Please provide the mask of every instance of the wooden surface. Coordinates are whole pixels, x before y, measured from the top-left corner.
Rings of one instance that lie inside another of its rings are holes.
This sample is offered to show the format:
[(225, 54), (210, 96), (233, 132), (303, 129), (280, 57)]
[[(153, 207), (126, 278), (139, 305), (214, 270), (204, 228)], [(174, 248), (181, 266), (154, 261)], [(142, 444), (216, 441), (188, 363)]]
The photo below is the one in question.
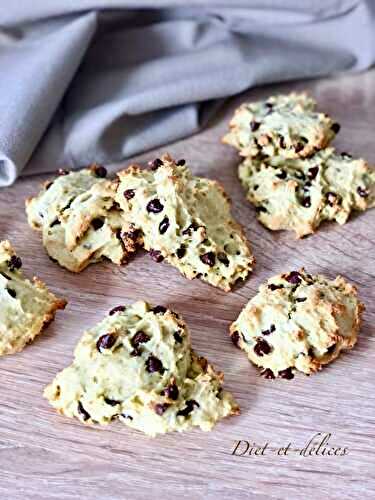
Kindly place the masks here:
[[(343, 126), (335, 143), (338, 149), (362, 155), (375, 164), (375, 71), (362, 75), (267, 87), (249, 92), (229, 102), (205, 131), (191, 138), (143, 155), (138, 160), (151, 159), (166, 150), (178, 158), (186, 158), (194, 173), (219, 179), (233, 200), (233, 214), (244, 225), (257, 260), (255, 271), (244, 285), (228, 295), (197, 280), (190, 282), (166, 264), (156, 264), (142, 251), (127, 267), (119, 268), (109, 263), (92, 266), (79, 275), (71, 274), (52, 263), (45, 254), (38, 234), (28, 229), (23, 208), (25, 197), (35, 193), (44, 177), (28, 178), (7, 189), (0, 190), (0, 239), (9, 238), (23, 258), (25, 272), (37, 274), (53, 291), (69, 300), (69, 305), (43, 335), (21, 353), (0, 358), (0, 499), (42, 499), (233, 499), (242, 498), (271, 499), (369, 499), (375, 497), (375, 407), (374, 282), (375, 278), (374, 241), (375, 210), (355, 216), (344, 227), (326, 223), (316, 235), (297, 242), (291, 233), (270, 233), (256, 221), (253, 208), (247, 204), (236, 176), (237, 154), (219, 142), (234, 107), (243, 100), (294, 89), (310, 89), (322, 109), (332, 114)], [(42, 397), (43, 388), (58, 371), (70, 363), (73, 349), (85, 327), (93, 326), (114, 306), (144, 298), (154, 304), (165, 304), (182, 314), (190, 327), (194, 347), (225, 373), (226, 388), (233, 392), (241, 406), (242, 415), (223, 421), (210, 434), (197, 430), (150, 439), (118, 423), (105, 428), (88, 428), (75, 421), (57, 415)], [(292, 381), (263, 380), (241, 351), (234, 348), (229, 339), (227, 327), (265, 279), (280, 272), (296, 269), (304, 265), (310, 273), (321, 272), (333, 277), (340, 273), (358, 286), (361, 298), (367, 307), (359, 341), (355, 349), (312, 378), (300, 375)], [(349, 449), (345, 456), (300, 456), (297, 451), (317, 432), (331, 433), (330, 445)], [(244, 440), (260, 445), (269, 444), (263, 456), (231, 456), (236, 440)], [(278, 456), (276, 449), (290, 442), (292, 451), (286, 456)]]

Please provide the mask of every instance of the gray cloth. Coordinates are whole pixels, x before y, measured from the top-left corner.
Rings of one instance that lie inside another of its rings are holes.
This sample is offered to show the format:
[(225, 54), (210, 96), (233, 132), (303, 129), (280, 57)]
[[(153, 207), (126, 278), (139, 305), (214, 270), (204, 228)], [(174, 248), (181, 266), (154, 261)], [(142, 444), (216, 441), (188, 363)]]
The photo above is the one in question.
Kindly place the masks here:
[(29, 174), (56, 170), (59, 166), (78, 167), (94, 161), (103, 163), (116, 161), (192, 134), (203, 127), (219, 100), (259, 84), (364, 69), (375, 63), (375, 0), (229, 0), (225, 1), (133, 0), (13, 0), (0, 7), (0, 185), (10, 185), (21, 172)]

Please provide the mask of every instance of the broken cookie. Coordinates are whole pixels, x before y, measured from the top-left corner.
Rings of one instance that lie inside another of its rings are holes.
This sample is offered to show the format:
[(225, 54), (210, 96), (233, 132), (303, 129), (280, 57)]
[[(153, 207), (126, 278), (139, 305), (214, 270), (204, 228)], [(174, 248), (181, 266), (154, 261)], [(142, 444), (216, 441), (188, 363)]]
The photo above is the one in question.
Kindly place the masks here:
[(176, 313), (161, 306), (152, 307), (141, 300), (132, 305), (115, 307), (101, 323), (85, 332), (75, 350), (73, 363), (57, 375), (55, 379), (45, 390), (44, 394), (54, 408), (66, 416), (79, 418), (80, 422), (106, 424), (117, 420), (150, 436), (173, 431), (184, 431), (196, 426), (208, 432), (222, 418), (239, 413), (239, 409), (231, 394), (222, 389), (223, 375), (215, 371), (205, 359), (197, 356), (191, 348), (190, 336), (184, 321)]

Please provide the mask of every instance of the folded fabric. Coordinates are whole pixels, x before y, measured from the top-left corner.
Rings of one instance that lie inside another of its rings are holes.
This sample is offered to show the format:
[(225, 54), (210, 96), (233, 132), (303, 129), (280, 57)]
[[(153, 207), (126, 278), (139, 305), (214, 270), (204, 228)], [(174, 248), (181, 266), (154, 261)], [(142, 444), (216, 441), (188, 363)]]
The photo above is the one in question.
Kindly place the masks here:
[(273, 0), (191, 1), (188, 8), (182, 0), (87, 0), (58, 2), (54, 0), (19, 0), (0, 7), (0, 63), (2, 70), (0, 81), (0, 186), (11, 184), (22, 171), (25, 175), (54, 170), (61, 166), (78, 167), (94, 162), (114, 162), (199, 131), (216, 108), (219, 100), (259, 84), (364, 69), (373, 64), (375, 57), (375, 3), (370, 0)]

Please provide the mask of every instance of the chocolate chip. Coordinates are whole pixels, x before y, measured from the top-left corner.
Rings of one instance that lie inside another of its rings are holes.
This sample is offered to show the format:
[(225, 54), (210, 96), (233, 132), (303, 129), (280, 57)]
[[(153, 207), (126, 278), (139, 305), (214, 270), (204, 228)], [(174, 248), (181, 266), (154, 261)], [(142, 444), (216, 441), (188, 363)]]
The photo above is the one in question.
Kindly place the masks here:
[(187, 400), (186, 403), (186, 407), (183, 409), (177, 412), (177, 416), (187, 416), (194, 410), (194, 406), (195, 407), (199, 408), (201, 406), (194, 400)]
[(227, 267), (229, 266), (229, 260), (227, 256), (224, 252), (219, 252), (221, 253), (218, 253), (217, 257), (220, 262)]
[(332, 206), (336, 203), (337, 199), (337, 195), (335, 193), (331, 192), (327, 192), (325, 196), (327, 200), (327, 203), (331, 206)]
[(319, 171), (319, 167), (317, 166), (315, 166), (308, 169), (307, 176), (310, 180), (314, 180), (316, 177)]
[(215, 254), (211, 251), (200, 256), (200, 260), (205, 264), (211, 267), (213, 267), (215, 264), (215, 259), (216, 261)]
[(281, 284), (279, 285), (273, 284), (272, 283), (268, 285), (268, 287), (271, 291), (275, 291), (275, 290), (284, 288), (285, 287)]
[(174, 382), (170, 384), (164, 389), (164, 395), (170, 399), (175, 400), (177, 400), (179, 395), (179, 391), (177, 386)]
[(294, 378), (294, 374), (291, 367), (288, 368), (283, 370), (282, 370), (278, 372), (278, 376), (284, 379), (290, 380)]
[(256, 207), (255, 206), (255, 211), (258, 213), (267, 213), (267, 209), (264, 206), (260, 205)]
[(287, 176), (287, 172), (284, 170), (282, 168), (280, 172), (276, 174), (276, 178), (277, 177), (280, 179), (285, 179)]
[(16, 298), (17, 294), (15, 290), (8, 288), (6, 288), (6, 289), (8, 293), (12, 298)]
[(301, 201), (301, 205), (306, 208), (307, 208), (311, 207), (311, 199), (309, 196), (304, 198)]
[(185, 165), (186, 162), (185, 159), (181, 159), (177, 161), (176, 164), (177, 166), (181, 166)]
[(295, 299), (297, 303), (298, 302), (303, 302), (307, 300), (307, 298), (305, 297), (300, 297)]
[(341, 127), (339, 123), (336, 122), (332, 124), (331, 129), (336, 135), (339, 131)]
[(256, 345), (254, 347), (254, 351), (257, 355), (258, 356), (268, 355), (272, 350), (272, 348), (268, 343), (266, 340), (259, 338), (257, 341)]
[(284, 149), (286, 148), (285, 139), (284, 137), (280, 135), (279, 140), (279, 144), (280, 148)]
[(165, 313), (167, 310), (167, 308), (161, 305), (156, 305), (152, 310), (153, 313), (156, 314), (165, 314)]
[(263, 336), (264, 335), (268, 335), (272, 333), (276, 330), (276, 328), (274, 324), (272, 324), (268, 330), (266, 330), (262, 331)]
[(99, 165), (95, 165), (93, 168), (93, 170), (96, 176), (100, 178), (105, 178), (107, 175), (107, 169), (103, 166)]
[(92, 220), (91, 224), (95, 231), (101, 228), (104, 224), (104, 220), (100, 218), (96, 218)]
[(199, 227), (197, 223), (193, 222), (184, 230), (183, 230), (182, 234), (185, 235), (191, 234), (191, 232), (197, 230)]
[(61, 224), (61, 222), (57, 219), (56, 219), (50, 224), (50, 228), (54, 227)]
[(60, 176), (64, 176), (69, 174), (71, 172), (65, 169), (60, 168), (58, 171), (58, 175)]
[(150, 336), (146, 334), (146, 333), (142, 331), (138, 331), (131, 340), (131, 344), (134, 348), (138, 348), (139, 346), (139, 344), (148, 342), (150, 340)]
[(7, 263), (8, 267), (10, 271), (13, 271), (22, 267), (22, 262), (21, 258), (15, 255), (12, 255), (10, 259)]
[(178, 250), (177, 248), (176, 254), (179, 259), (183, 258), (185, 256), (186, 252), (186, 248), (182, 245), (181, 246)]
[(45, 190), (47, 190), (53, 185), (53, 181), (50, 181), (46, 183), (44, 187), (45, 187)]
[(129, 415), (125, 414), (121, 414), (121, 415), (123, 418), (128, 419), (132, 421), (133, 419), (133, 417)]
[(169, 219), (168, 217), (164, 217), (164, 219), (160, 222), (159, 227), (159, 233), (162, 234), (163, 234), (168, 230), (169, 226)]
[(152, 161), (148, 163), (150, 167), (150, 169), (154, 171), (158, 169), (159, 167), (163, 165), (163, 161), (161, 159), (157, 158)]
[(361, 197), (365, 198), (369, 196), (369, 190), (365, 188), (359, 187), (358, 186), (357, 191), (358, 195)]
[(300, 272), (292, 271), (285, 277), (286, 281), (293, 284), (297, 284), (301, 283), (301, 275), (298, 273)]
[(113, 315), (118, 312), (122, 312), (126, 310), (125, 306), (119, 305), (121, 306), (117, 306), (113, 308), (109, 311), (109, 314), (110, 316)]
[(142, 352), (143, 351), (139, 348), (135, 348), (130, 352), (130, 356), (135, 357), (137, 357), (141, 356)]
[(106, 397), (104, 399), (105, 403), (111, 406), (115, 406), (122, 403), (121, 402), (121, 401), (114, 400)]
[(155, 404), (154, 409), (155, 413), (160, 416), (164, 414), (164, 413), (170, 406), (170, 404), (166, 403)]
[(173, 336), (174, 336), (175, 341), (180, 344), (183, 342), (183, 338), (182, 337), (178, 332), (174, 332)]
[(341, 155), (342, 157), (350, 159), (352, 158), (352, 155), (346, 152), (342, 152)]
[(261, 372), (261, 375), (266, 379), (275, 379), (275, 376), (273, 372), (270, 368), (268, 368)]
[(160, 263), (165, 259), (159, 250), (151, 249), (150, 248), (149, 254), (150, 256), (155, 262)]
[(326, 351), (327, 354), (331, 354), (335, 351), (336, 347), (336, 343), (333, 344), (329, 347), (328, 348)]
[(309, 190), (309, 189), (312, 185), (313, 184), (309, 181), (305, 182), (305, 183), (303, 187), (303, 191), (305, 192)]
[(165, 370), (160, 360), (154, 356), (151, 355), (146, 361), (146, 369), (149, 373), (158, 372), (161, 374), (163, 374)]
[(132, 199), (135, 195), (135, 191), (132, 189), (128, 189), (126, 190), (125, 190), (123, 194), (126, 199), (128, 200)]
[(230, 336), (233, 344), (237, 347), (239, 347), (240, 335), (238, 331), (234, 331)]
[(129, 229), (131, 230), (122, 233), (122, 238), (127, 239), (131, 239), (129, 240), (135, 241), (137, 240), (141, 233), (139, 229)]
[(253, 121), (250, 122), (250, 128), (252, 132), (255, 132), (258, 128), (259, 130), (260, 124), (260, 123), (253, 120)]
[(265, 105), (268, 109), (267, 115), (268, 114), (270, 114), (273, 110), (273, 104), (268, 102), (266, 102)]
[(159, 199), (155, 198), (148, 202), (147, 207), (146, 206), (148, 212), (151, 213), (160, 213), (164, 208)]
[(100, 337), (97, 341), (96, 345), (99, 352), (101, 352), (104, 350), (109, 349), (115, 344), (116, 340), (116, 336), (112, 334), (105, 334)]
[(84, 408), (81, 402), (82, 401), (79, 401), (77, 407), (78, 412), (82, 417), (84, 421), (90, 419), (90, 415)]

